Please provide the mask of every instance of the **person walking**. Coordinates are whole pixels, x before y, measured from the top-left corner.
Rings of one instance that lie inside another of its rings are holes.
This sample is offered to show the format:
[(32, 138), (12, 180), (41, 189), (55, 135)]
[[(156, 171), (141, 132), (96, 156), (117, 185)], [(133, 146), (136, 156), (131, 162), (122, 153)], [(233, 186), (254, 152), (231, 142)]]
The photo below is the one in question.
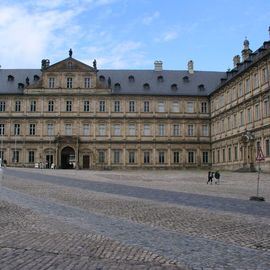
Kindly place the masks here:
[(215, 184), (219, 184), (220, 179), (220, 175), (219, 171), (216, 171), (215, 174)]
[(213, 174), (210, 170), (208, 173), (208, 178), (207, 185), (210, 181), (210, 184), (212, 184), (213, 178)]

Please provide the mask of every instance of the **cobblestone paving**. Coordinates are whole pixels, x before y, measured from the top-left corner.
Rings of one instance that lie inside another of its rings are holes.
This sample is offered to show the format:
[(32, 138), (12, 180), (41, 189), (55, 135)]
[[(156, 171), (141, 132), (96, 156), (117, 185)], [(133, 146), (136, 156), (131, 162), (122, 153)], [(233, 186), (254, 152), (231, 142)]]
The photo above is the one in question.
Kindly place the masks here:
[[(235, 199), (237, 194), (224, 184), (208, 186), (203, 182), (193, 181), (193, 189), (189, 180), (179, 177), (179, 173), (190, 177), (190, 172), (169, 172), (168, 180), (163, 183), (163, 191), (159, 172), (152, 172), (150, 181), (142, 180), (150, 177), (149, 172), (144, 172), (138, 176), (137, 186), (135, 172), (84, 172), (74, 173), (74, 171), (28, 170), (15, 170), (7, 169), (2, 184), (1, 198), (2, 202), (0, 222), (0, 265), (10, 269), (85, 269), (132, 269), (263, 269), (270, 269), (270, 206), (269, 202), (257, 203), (248, 201), (252, 186), (247, 191), (246, 200)], [(234, 184), (243, 199), (244, 193), (240, 187), (244, 180), (238, 175)], [(198, 172), (193, 175), (202, 180), (206, 172)], [(269, 190), (269, 182), (263, 180), (264, 192)], [(189, 199), (196, 203), (185, 203)], [(214, 189), (218, 191), (213, 197)], [(127, 181), (123, 182), (126, 175)], [(2, 209), (13, 209), (7, 211)]]

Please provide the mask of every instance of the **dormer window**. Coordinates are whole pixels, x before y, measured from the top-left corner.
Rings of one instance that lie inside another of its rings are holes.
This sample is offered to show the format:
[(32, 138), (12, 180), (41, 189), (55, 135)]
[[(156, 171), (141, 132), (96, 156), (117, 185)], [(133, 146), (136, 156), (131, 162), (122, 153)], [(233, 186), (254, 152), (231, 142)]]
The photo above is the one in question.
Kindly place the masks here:
[(144, 91), (145, 90), (149, 90), (150, 89), (150, 85), (147, 83), (146, 82), (143, 86)]
[(8, 75), (8, 81), (14, 81), (14, 76), (10, 75)]
[(105, 77), (102, 75), (99, 76), (99, 81), (101, 82), (105, 82)]
[(18, 83), (18, 87), (19, 89), (23, 89), (24, 88), (24, 84), (22, 83)]
[(34, 75), (34, 80), (35, 82), (39, 80), (41, 78), (37, 75)]
[(135, 80), (134, 76), (132, 75), (131, 74), (128, 78), (129, 82), (133, 83)]
[(176, 91), (177, 91), (178, 88), (177, 84), (172, 84), (171, 86), (171, 90)]
[(184, 76), (183, 78), (183, 82), (189, 82), (189, 77), (188, 76)]
[(157, 77), (158, 82), (163, 82), (164, 80), (163, 75), (162, 77), (161, 75)]
[(121, 86), (120, 83), (115, 83), (114, 88), (114, 90), (118, 91), (121, 90)]
[(199, 92), (200, 91), (204, 91), (205, 89), (205, 88), (204, 84), (202, 84), (198, 85)]

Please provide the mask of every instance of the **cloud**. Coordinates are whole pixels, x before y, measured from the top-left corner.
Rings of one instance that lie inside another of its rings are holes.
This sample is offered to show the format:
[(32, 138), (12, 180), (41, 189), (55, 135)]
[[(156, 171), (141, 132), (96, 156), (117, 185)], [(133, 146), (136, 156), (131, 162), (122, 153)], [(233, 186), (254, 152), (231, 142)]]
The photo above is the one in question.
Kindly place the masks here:
[(155, 40), (158, 42), (169, 42), (178, 38), (179, 36), (179, 32), (176, 30), (170, 30), (168, 31), (167, 31), (163, 33), (158, 37)]
[(157, 11), (156, 11), (151, 15), (145, 16), (142, 20), (143, 24), (148, 25), (150, 25), (152, 22), (160, 17), (160, 13)]

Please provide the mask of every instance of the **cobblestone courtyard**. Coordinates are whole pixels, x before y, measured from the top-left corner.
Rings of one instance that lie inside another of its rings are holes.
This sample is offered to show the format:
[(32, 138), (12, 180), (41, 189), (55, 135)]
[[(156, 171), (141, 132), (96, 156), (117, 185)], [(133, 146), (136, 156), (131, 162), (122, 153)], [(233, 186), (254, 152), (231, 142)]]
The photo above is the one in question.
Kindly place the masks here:
[(249, 197), (256, 195), (257, 174), (222, 172), (220, 184), (207, 185), (207, 171), (89, 171), (22, 169), (6, 168), (1, 179), (0, 208), (0, 270), (27, 269), (74, 269), (78, 270), (89, 269), (101, 270), (108, 269), (191, 269), (270, 270), (270, 174), (261, 174), (259, 194), (265, 198), (266, 202), (249, 201)]

